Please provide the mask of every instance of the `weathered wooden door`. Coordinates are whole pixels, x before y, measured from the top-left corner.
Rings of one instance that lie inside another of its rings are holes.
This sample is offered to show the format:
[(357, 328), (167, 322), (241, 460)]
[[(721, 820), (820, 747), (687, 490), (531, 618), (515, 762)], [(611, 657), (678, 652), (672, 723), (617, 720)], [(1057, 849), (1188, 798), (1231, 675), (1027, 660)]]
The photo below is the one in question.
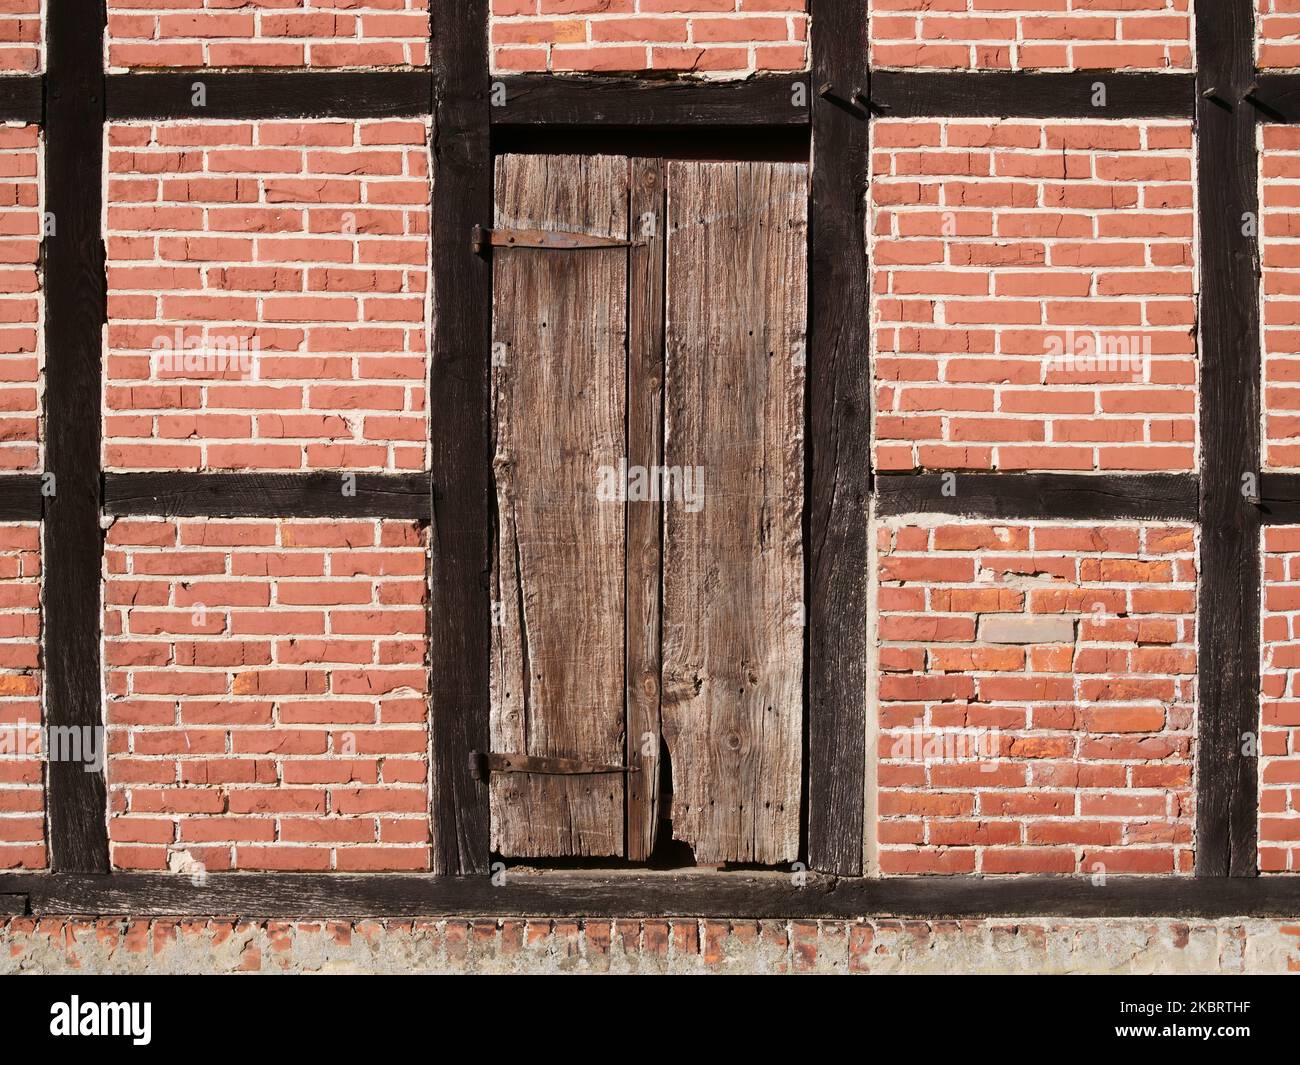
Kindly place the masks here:
[(776, 863), (799, 856), (803, 695), (803, 458), (807, 168), (798, 164), (673, 162), (615, 157), (510, 155), (499, 158), (493, 252), (496, 529), (490, 778), (493, 850), (509, 857), (617, 856), (646, 861), (663, 830), (692, 847), (698, 863)]

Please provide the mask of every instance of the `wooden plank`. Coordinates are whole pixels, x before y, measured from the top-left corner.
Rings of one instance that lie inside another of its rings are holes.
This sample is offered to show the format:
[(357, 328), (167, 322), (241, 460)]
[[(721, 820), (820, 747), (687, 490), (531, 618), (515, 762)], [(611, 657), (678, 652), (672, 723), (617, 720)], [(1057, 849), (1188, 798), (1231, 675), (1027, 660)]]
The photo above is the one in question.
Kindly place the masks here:
[(431, 477), (433, 500), (430, 609), (431, 814), (433, 870), (445, 874), (487, 872), (490, 858), (487, 788), (471, 774), (470, 751), (487, 749), (491, 618), (489, 588), (491, 517), (490, 428), (490, 264), (474, 254), (468, 239), (473, 227), (491, 220), (492, 190), (487, 91), (487, 0), (460, 0), (432, 6), (432, 85), (435, 132), (431, 146), (433, 189), (431, 222), (433, 322), (431, 337)]
[[(45, 126), (46, 209), (57, 220), (57, 232), (45, 241), (45, 412), (46, 470), (53, 475), (54, 495), (48, 499), (44, 527), (43, 654), (47, 726), (88, 730), (104, 741), (99, 613), (102, 543), (100, 524), (101, 347), (106, 311), (106, 274), (101, 230), (104, 99), (103, 58), (104, 0), (53, 0), (47, 11), (47, 91)], [(46, 772), (50, 866), (56, 871), (98, 873), (108, 871), (107, 806), (104, 773), (88, 772), (80, 761), (50, 761)]]
[[(868, 503), (871, 479), (869, 280), (865, 242), (869, 136), (865, 112), (819, 96), (814, 108), (811, 222), (808, 405), (809, 508), (808, 515), (808, 710), (807, 855), (812, 869), (845, 875), (862, 873), (865, 826), (868, 630)], [(867, 29), (860, 0), (813, 0), (813, 70), (816, 84), (832, 83), (841, 93), (867, 82)]]
[(1188, 74), (1094, 72), (1088, 71), (1066, 73), (897, 71), (876, 70), (871, 72), (869, 98), (874, 113), (883, 118), (945, 117), (1090, 118), (1100, 120), (1132, 118), (1191, 118), (1195, 112), (1195, 76)]
[[(499, 613), (492, 631), (492, 751), (620, 764), (625, 752), (624, 612), (625, 508), (620, 492), (604, 493), (625, 457), (628, 252), (625, 248), (572, 250), (496, 249), (493, 264), (493, 395), (498, 524), (492, 594)], [(493, 850), (508, 856), (603, 856), (623, 854), (625, 787), (622, 773), (583, 776), (493, 775), (491, 782)], [(501, 156), (496, 163), (496, 226), (569, 230), (628, 238), (629, 164), (624, 157)]]
[[(430, 113), (429, 73), (420, 71), (314, 72), (251, 72), (229, 73), (196, 71), (184, 72), (114, 74), (107, 77), (108, 118), (115, 121), (181, 119), (255, 119), (333, 117), (358, 119), (417, 116)], [(447, 41), (447, 50), (455, 48), (455, 41)]]
[(806, 75), (765, 75), (733, 82), (665, 81), (661, 79), (525, 74), (494, 78), (492, 118), (493, 126), (648, 127), (720, 127), (807, 126), (811, 89)]
[(0, 121), (14, 121), (28, 123), (40, 123), (43, 117), (43, 80), (41, 76), (25, 75), (2, 75), (0, 79)]
[(803, 452), (808, 170), (803, 164), (675, 162), (669, 164), (664, 462), (679, 489), (664, 501), (662, 728), (672, 761), (673, 836), (690, 844), (699, 863), (744, 862), (775, 864), (799, 857), (803, 711)]
[(1231, 918), (1292, 919), (1300, 909), (1300, 877), (1198, 878), (1183, 876), (1108, 876), (1104, 888), (1085, 876), (948, 876), (839, 879), (811, 874), (800, 888), (788, 873), (559, 873), (531, 871), (505, 872), (504, 879), (387, 873), (375, 874), (212, 873), (201, 886), (175, 874), (119, 873), (112, 876), (0, 874), (0, 894), (27, 895), (32, 916), (76, 916), (300, 918), (468, 918), (497, 916), (595, 919), (672, 917), (753, 920), (904, 918), (923, 920), (1035, 917), (1084, 918)]
[(946, 474), (882, 475), (875, 478), (877, 513), (881, 516), (930, 513), (1002, 519), (1065, 519), (1074, 520), (1143, 519), (1196, 522), (1199, 502), (1198, 478), (1194, 475), (1160, 474), (1102, 475), (991, 473), (955, 472)]
[(251, 474), (150, 472), (105, 475), (105, 512), (117, 516), (144, 515), (177, 516), (297, 518), (312, 517), (372, 517), (429, 520), (431, 511), (428, 475), (386, 475), (341, 471), (300, 474), (256, 473)]
[(1246, 216), (1259, 217), (1255, 116), (1247, 105), (1226, 109), (1207, 97), (1209, 91), (1229, 100), (1241, 99), (1254, 78), (1253, 0), (1223, 0), (1198, 7), (1196, 25), (1198, 97), (1198, 201), (1200, 245), (1200, 362), (1201, 545), (1198, 630), (1197, 798), (1196, 869), (1199, 876), (1254, 876), (1257, 870), (1258, 763), (1245, 738), (1259, 732), (1260, 611), (1260, 521), (1258, 508), (1246, 498), (1242, 477), (1257, 474), (1260, 466), (1260, 334), (1257, 238), (1247, 235)]
[(0, 916), (21, 916), (27, 914), (27, 896), (18, 894), (2, 894), (0, 898)]
[[(639, 770), (627, 777), (626, 858), (643, 863), (653, 852), (659, 819), (661, 622), (662, 506), (657, 499), (629, 503), (627, 512), (626, 583), (626, 666), (627, 764)], [(631, 161), (630, 212), (632, 231), (639, 242), (629, 256), (629, 328), (627, 398), (627, 452), (629, 468), (655, 469), (663, 464), (664, 294), (666, 191), (663, 160), (638, 158)]]

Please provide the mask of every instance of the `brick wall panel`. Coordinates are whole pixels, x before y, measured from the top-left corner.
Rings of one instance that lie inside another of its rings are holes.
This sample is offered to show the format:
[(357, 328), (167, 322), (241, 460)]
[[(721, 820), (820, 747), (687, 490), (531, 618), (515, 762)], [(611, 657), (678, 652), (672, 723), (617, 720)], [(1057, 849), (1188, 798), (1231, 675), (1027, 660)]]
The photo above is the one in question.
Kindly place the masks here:
[(41, 725), (40, 586), (40, 529), (35, 523), (0, 525), (0, 869), (44, 869), (47, 863), (44, 829), (44, 799)]
[(427, 537), (412, 523), (123, 519), (107, 531), (105, 644), (109, 737), (110, 836), (115, 867), (140, 869), (367, 871), (428, 869)]
[(41, 138), (38, 127), (9, 123), (0, 125), (0, 471), (31, 471), (41, 468), (40, 425), (43, 356), (40, 264), (42, 236)]
[(1300, 68), (1300, 2), (1296, 0), (1257, 0), (1257, 21), (1256, 26), (1257, 60), (1259, 67), (1291, 69)]
[(1264, 466), (1276, 469), (1300, 469), (1300, 226), (1297, 222), (1297, 209), (1300, 205), (1300, 135), (1294, 128), (1264, 124), (1259, 130), (1261, 176), (1262, 274), (1263, 424)]
[(1300, 872), (1300, 528), (1276, 526), (1264, 529), (1264, 566), (1261, 686), (1259, 861), (1262, 872)]
[(108, 204), (109, 350), (106, 371), (105, 462), (109, 468), (419, 470), (428, 463), (429, 185), (426, 123), (415, 120), (319, 121), (302, 122), (122, 124), (110, 127)]
[(1193, 866), (1196, 556), (1194, 531), (1186, 526), (1027, 523), (996, 525), (964, 521), (895, 519), (877, 528), (879, 619), (879, 856), (885, 874), (1189, 873)]
[(109, 0), (107, 49), (110, 68), (178, 68), (299, 67), (324, 68), (420, 67), (429, 65), (429, 0), (168, 0)]
[(873, 123), (871, 248), (877, 466), (892, 471), (937, 468), (1098, 471), (1193, 470), (1196, 462), (1196, 373), (1191, 128), (1183, 122), (1116, 123), (965, 120), (886, 120)]
[(871, 60), (878, 67), (936, 69), (1059, 70), (1112, 69), (1185, 71), (1192, 68), (1190, 0), (868, 0), (871, 22)]
[(717, 77), (738, 77), (764, 71), (798, 71), (808, 65), (806, 0), (492, 0), (490, 31), (493, 70), (501, 73), (528, 71), (581, 72), (632, 72), (659, 71)]
[(27, 74), (39, 72), (43, 68), (44, 50), (44, 0), (0, 0), (0, 72)]

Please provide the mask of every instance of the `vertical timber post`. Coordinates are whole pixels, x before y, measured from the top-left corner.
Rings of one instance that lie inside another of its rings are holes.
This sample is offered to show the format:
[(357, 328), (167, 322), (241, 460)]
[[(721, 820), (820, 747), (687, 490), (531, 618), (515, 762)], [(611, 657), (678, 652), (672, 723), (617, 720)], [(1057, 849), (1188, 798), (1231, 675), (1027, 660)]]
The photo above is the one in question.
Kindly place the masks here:
[(1254, 5), (1252, 0), (1200, 0), (1196, 5), (1198, 180), (1201, 281), (1200, 311), (1201, 386), (1200, 390), (1201, 550), (1198, 615), (1197, 875), (1211, 877), (1256, 875), (1258, 804), (1257, 756), (1245, 752), (1248, 735), (1258, 735), (1260, 651), (1260, 513), (1247, 487), (1260, 473), (1260, 320), (1258, 296), (1258, 242), (1258, 176), (1255, 115), (1244, 98), (1254, 83)]
[(487, 872), (489, 862), (488, 788), (471, 774), (470, 751), (488, 751), (491, 612), (489, 586), (492, 515), (490, 449), (490, 267), (472, 248), (472, 227), (491, 224), (492, 196), (487, 45), (488, 0), (457, 0), (433, 4), (431, 30), (433, 199), (431, 225), (433, 312), (430, 389), (432, 490), (430, 632), (431, 687), (430, 698), (433, 872), (445, 875)]
[(811, 0), (813, 180), (810, 215), (810, 304), (808, 366), (808, 449), (810, 496), (808, 527), (808, 772), (807, 845), (810, 867), (821, 872), (850, 876), (862, 873), (865, 810), (868, 610), (868, 512), (871, 478), (868, 266), (866, 259), (866, 199), (869, 157), (868, 21), (863, 0)]
[[(47, 7), (46, 143), (47, 205), (55, 230), (45, 238), (44, 277), (46, 305), (45, 425), (47, 492), (43, 538), (43, 653), (46, 725), (51, 729), (75, 729), (103, 755), (104, 720), (100, 653), (102, 537), (100, 526), (101, 350), (106, 311), (105, 251), (101, 231), (105, 107), (104, 40), (106, 17), (104, 0), (49, 0)], [(72, 748), (66, 744), (61, 758), (47, 751), (47, 798), (51, 870), (66, 873), (106, 873), (109, 869), (105, 775), (67, 757)]]

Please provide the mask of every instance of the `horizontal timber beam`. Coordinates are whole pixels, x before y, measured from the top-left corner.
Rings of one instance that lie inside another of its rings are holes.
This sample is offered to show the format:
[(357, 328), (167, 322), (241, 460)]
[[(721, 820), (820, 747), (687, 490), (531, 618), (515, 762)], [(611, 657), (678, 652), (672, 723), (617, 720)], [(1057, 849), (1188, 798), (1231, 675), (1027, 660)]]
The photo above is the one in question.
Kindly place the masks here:
[[(1243, 95), (1242, 101), (1252, 109), (1258, 121), (1289, 123), (1300, 121), (1300, 73), (1269, 73), (1257, 75), (1251, 90)], [(1239, 102), (1233, 100), (1225, 101), (1235, 106)]]
[(873, 917), (944, 919), (1035, 917), (1227, 917), (1288, 918), (1300, 913), (1300, 877), (1219, 878), (1112, 876), (1102, 886), (1089, 877), (894, 877), (879, 879), (840, 879), (809, 874), (804, 887), (795, 886), (789, 873), (507, 873), (499, 887), (487, 876), (216, 873), (197, 886), (187, 876), (145, 873), (0, 875), (0, 895), (26, 895), (28, 912), (37, 916), (84, 916), (295, 918), (365, 917), (369, 918), (523, 916), (608, 918), (683, 917), (730, 919), (851, 919)]
[(877, 476), (875, 484), (878, 516), (930, 513), (1012, 520), (1091, 520), (1142, 519), (1196, 522), (1198, 511), (1198, 485), (1195, 475), (1155, 474), (1112, 475), (954, 472), (916, 475), (894, 474)]
[(428, 520), (432, 509), (427, 474), (389, 475), (337, 471), (302, 474), (255, 473), (251, 474), (154, 472), (105, 474), (104, 511), (113, 516), (244, 517), (287, 518), (380, 518)]
[(883, 71), (871, 72), (869, 94), (871, 109), (878, 118), (949, 117), (1068, 118), (1120, 119), (1125, 118), (1193, 118), (1196, 98), (1194, 76), (1180, 74), (1096, 72), (1062, 73)]
[(1266, 473), (1261, 475), (1259, 493), (1259, 512), (1262, 523), (1274, 525), (1300, 524), (1300, 474), (1288, 473)]
[(9, 474), (0, 476), (0, 521), (37, 521), (43, 518), (42, 476), (33, 474)]
[(199, 71), (186, 73), (118, 74), (107, 77), (107, 109), (109, 121), (138, 120), (262, 119), (328, 117), (360, 119), (419, 116), (430, 112), (429, 73), (420, 71), (334, 72), (283, 73), (279, 72), (215, 73)]
[(810, 120), (811, 76), (757, 76), (744, 81), (728, 83), (536, 74), (507, 76), (493, 80), (490, 111), (492, 126), (631, 127), (724, 127), (807, 126)]
[(43, 78), (38, 76), (0, 76), (0, 121), (18, 121), (28, 123), (39, 123), (43, 120), (44, 100)]

